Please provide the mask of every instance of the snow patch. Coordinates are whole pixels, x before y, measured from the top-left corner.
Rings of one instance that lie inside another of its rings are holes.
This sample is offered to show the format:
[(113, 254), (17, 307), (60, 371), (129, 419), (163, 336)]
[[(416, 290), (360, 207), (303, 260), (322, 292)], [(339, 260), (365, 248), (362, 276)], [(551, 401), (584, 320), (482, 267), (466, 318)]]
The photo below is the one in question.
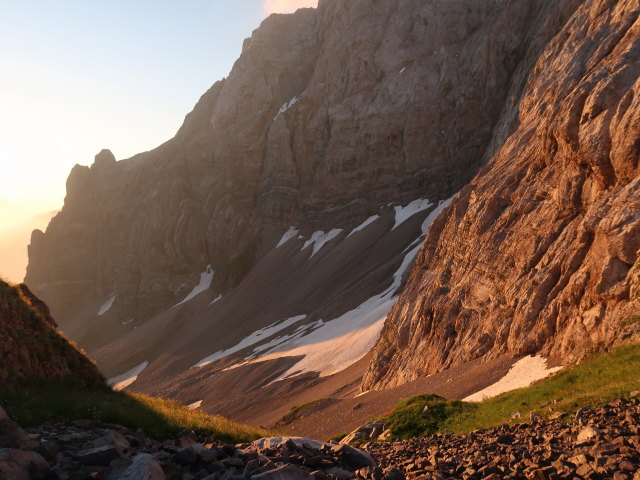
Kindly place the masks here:
[(277, 116), (287, 111), (288, 110), (298, 102), (298, 98), (299, 97), (295, 96), (289, 101), (284, 103), (280, 108), (278, 112), (274, 118), (274, 121), (277, 117)]
[(223, 298), (222, 294), (220, 294), (210, 302), (208, 306), (209, 307), (221, 300)]
[(380, 215), (373, 215), (366, 220), (361, 224), (353, 229), (346, 238), (348, 238), (355, 233), (362, 230), (375, 221), (379, 218), (380, 218)]
[(121, 375), (109, 379), (107, 383), (112, 386), (114, 390), (119, 391), (127, 387), (133, 383), (137, 380), (137, 378), (148, 365), (150, 363), (147, 361), (142, 362), (142, 363)]
[(404, 222), (416, 214), (427, 209), (433, 205), (428, 199), (419, 199), (413, 201), (404, 207), (400, 206), (395, 206), (395, 223), (392, 229), (393, 231), (395, 229)]
[(558, 367), (548, 368), (545, 357), (531, 355), (521, 359), (513, 365), (507, 374), (497, 382), (490, 386), (465, 398), (464, 401), (479, 402), (485, 399), (491, 398), (506, 392), (520, 388), (526, 387), (538, 380), (541, 380), (563, 368), (562, 366)]
[(267, 339), (279, 332), (300, 321), (306, 318), (306, 314), (288, 318), (283, 321), (274, 323), (268, 326), (254, 332), (236, 345), (228, 349), (219, 351), (203, 359), (192, 367), (199, 367), (207, 365), (217, 360), (242, 350), (259, 342)]
[(112, 295), (100, 308), (97, 314), (97, 316), (101, 316), (105, 314), (112, 306), (114, 303), (115, 299), (115, 295)]
[(303, 356), (303, 358), (271, 383), (310, 372), (318, 372), (321, 378), (342, 371), (365, 356), (375, 344), (382, 330), (387, 315), (397, 298), (396, 294), (401, 285), (403, 276), (410, 267), (420, 247), (418, 246), (406, 254), (394, 275), (392, 283), (384, 292), (369, 299), (356, 308), (331, 321), (325, 322), (306, 336), (294, 336), (283, 343), (273, 351), (257, 358), (253, 362), (286, 357)]
[(193, 410), (200, 408), (203, 402), (203, 400), (198, 400), (200, 401), (197, 401), (188, 405), (187, 408)]
[(201, 275), (199, 284), (195, 286), (192, 290), (183, 300), (172, 307), (173, 308), (185, 303), (189, 301), (201, 293), (205, 291), (210, 288), (215, 273), (212, 269), (211, 265), (208, 265), (205, 271)]
[(313, 245), (313, 250), (311, 256), (312, 257), (327, 243), (329, 242), (339, 235), (343, 230), (341, 229), (333, 229), (326, 233), (323, 231), (318, 231), (313, 233), (310, 239), (306, 241), (302, 248), (302, 252), (303, 251), (310, 246)]
[(300, 231), (293, 226), (290, 226), (289, 228), (283, 235), (276, 247), (277, 248), (278, 248), (283, 245), (289, 240), (294, 237), (298, 235), (299, 232)]
[(402, 74), (406, 69), (406, 67), (403, 67), (399, 72), (399, 74)]

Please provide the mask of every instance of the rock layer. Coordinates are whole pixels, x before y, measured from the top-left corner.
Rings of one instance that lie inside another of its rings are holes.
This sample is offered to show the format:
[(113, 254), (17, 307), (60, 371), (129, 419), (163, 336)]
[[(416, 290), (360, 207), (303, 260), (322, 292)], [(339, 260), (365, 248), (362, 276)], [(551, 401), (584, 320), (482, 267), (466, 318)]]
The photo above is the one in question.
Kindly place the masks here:
[(477, 358), (494, 358), (501, 354), (522, 355), (539, 352), (561, 363), (575, 361), (592, 348), (626, 339), (639, 321), (640, 182), (639, 171), (640, 143), (640, 10), (636, 1), (591, 0), (584, 2), (536, 61), (519, 104), (516, 128), (485, 167), (434, 222), (405, 289), (388, 318), (362, 386), (363, 390), (390, 386)]

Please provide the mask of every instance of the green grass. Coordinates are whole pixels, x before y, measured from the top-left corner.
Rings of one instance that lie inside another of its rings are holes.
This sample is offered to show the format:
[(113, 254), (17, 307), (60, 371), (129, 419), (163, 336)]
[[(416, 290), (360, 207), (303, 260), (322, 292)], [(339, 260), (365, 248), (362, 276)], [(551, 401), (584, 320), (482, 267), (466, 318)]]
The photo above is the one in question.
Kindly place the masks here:
[(449, 423), (454, 419), (467, 414), (475, 409), (474, 405), (460, 401), (449, 401), (437, 395), (427, 394), (415, 396), (399, 403), (392, 412), (385, 417), (385, 423), (391, 430), (395, 438), (407, 438), (432, 435), (440, 431), (449, 429)]
[(108, 423), (115, 423), (134, 429), (142, 428), (151, 437), (161, 440), (172, 437), (184, 429), (191, 429), (201, 436), (213, 437), (220, 440), (233, 443), (245, 442), (269, 435), (268, 431), (238, 424), (220, 416), (210, 415), (198, 410), (191, 410), (176, 401), (122, 392), (116, 392), (105, 386), (88, 389), (80, 385), (71, 378), (60, 381), (31, 381), (17, 390), (0, 390), (0, 403), (11, 417), (24, 427), (36, 426), (47, 421), (99, 420)]
[[(555, 412), (572, 414), (582, 406), (593, 407), (627, 395), (631, 392), (640, 390), (640, 345), (628, 345), (616, 348), (606, 353), (594, 355), (579, 365), (562, 371), (547, 379), (525, 388), (512, 391), (479, 403), (447, 401), (434, 395), (423, 395), (411, 398), (398, 404), (392, 412), (382, 417), (391, 429), (394, 439), (451, 431), (458, 433), (466, 433), (476, 430), (489, 428), (503, 424), (528, 421), (530, 413), (548, 416)], [(512, 412), (521, 412), (522, 419), (511, 419)], [(431, 405), (427, 411), (423, 413), (424, 405)]]

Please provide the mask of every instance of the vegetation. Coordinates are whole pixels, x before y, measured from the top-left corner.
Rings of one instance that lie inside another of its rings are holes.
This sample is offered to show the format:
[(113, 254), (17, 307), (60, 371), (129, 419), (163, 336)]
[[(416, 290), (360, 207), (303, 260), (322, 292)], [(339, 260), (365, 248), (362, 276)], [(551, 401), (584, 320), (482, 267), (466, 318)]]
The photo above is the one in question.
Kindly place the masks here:
[(441, 431), (450, 430), (449, 422), (472, 412), (476, 407), (472, 404), (460, 401), (449, 401), (437, 395), (426, 394), (410, 398), (399, 403), (392, 412), (386, 416), (385, 423), (391, 430), (396, 438), (407, 438), (431, 435)]
[[(592, 407), (628, 395), (633, 391), (640, 391), (640, 345), (628, 345), (616, 348), (607, 353), (594, 355), (579, 365), (562, 371), (551, 377), (526, 388), (511, 391), (479, 403), (448, 401), (434, 395), (422, 395), (408, 399), (397, 405), (393, 411), (383, 417), (392, 432), (392, 440), (449, 431), (464, 433), (508, 423), (527, 421), (531, 413), (543, 416), (549, 416), (557, 412), (571, 414), (581, 407), (586, 406)], [(511, 418), (514, 411), (521, 414), (521, 419)]]
[(184, 429), (194, 430), (198, 435), (211, 437), (233, 443), (245, 442), (269, 435), (267, 431), (235, 423), (225, 418), (190, 409), (175, 401), (171, 400), (123, 392), (116, 392), (106, 385), (88, 389), (71, 377), (60, 381), (31, 380), (15, 390), (0, 390), (0, 403), (11, 417), (23, 426), (35, 426), (47, 421), (72, 421), (80, 419), (97, 420), (109, 423), (117, 423), (133, 429), (141, 428), (149, 435), (159, 440), (172, 437)]

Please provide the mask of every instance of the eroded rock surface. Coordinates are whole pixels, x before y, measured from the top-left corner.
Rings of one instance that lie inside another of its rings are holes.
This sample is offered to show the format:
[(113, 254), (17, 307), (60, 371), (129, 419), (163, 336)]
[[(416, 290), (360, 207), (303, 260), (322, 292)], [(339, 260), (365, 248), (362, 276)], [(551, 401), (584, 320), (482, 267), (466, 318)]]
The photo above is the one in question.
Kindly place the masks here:
[(539, 352), (559, 363), (575, 361), (595, 346), (608, 344), (637, 336), (639, 323), (640, 173), (640, 40), (639, 7), (637, 1), (585, 1), (537, 60), (518, 105), (517, 128), (486, 166), (434, 222), (405, 289), (390, 314), (363, 383), (363, 390), (390, 386), (477, 358), (492, 358), (505, 353), (522, 355)]

